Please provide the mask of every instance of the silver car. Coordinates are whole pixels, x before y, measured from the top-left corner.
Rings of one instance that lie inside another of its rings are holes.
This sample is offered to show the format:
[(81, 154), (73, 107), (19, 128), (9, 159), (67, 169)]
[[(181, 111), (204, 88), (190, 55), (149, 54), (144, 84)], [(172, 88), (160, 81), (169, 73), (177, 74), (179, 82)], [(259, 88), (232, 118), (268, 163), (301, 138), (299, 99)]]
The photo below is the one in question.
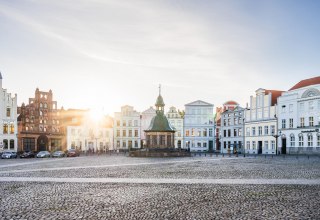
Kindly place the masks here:
[(4, 152), (1, 156), (2, 159), (6, 159), (17, 158), (17, 156), (16, 152)]
[(45, 158), (50, 157), (50, 152), (46, 151), (41, 151), (35, 156), (38, 158)]
[(55, 151), (52, 155), (52, 157), (65, 157), (65, 153), (62, 151)]

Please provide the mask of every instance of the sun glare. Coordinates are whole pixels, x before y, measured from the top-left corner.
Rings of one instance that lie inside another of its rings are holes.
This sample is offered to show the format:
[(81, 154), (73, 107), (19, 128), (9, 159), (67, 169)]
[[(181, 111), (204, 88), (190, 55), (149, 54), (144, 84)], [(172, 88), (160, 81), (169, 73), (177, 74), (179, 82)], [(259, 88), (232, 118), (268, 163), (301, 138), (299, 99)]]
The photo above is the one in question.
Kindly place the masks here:
[(101, 121), (103, 119), (104, 115), (103, 111), (98, 109), (90, 109), (89, 114), (91, 120), (93, 120), (93, 122), (97, 122), (96, 123)]

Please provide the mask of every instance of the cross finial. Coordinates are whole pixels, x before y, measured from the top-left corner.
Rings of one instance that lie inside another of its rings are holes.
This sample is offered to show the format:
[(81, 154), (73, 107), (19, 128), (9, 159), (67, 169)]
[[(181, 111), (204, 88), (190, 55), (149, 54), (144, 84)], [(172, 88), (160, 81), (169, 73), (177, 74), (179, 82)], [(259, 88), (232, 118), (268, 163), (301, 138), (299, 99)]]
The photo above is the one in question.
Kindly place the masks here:
[(159, 95), (161, 95), (161, 84), (159, 84)]

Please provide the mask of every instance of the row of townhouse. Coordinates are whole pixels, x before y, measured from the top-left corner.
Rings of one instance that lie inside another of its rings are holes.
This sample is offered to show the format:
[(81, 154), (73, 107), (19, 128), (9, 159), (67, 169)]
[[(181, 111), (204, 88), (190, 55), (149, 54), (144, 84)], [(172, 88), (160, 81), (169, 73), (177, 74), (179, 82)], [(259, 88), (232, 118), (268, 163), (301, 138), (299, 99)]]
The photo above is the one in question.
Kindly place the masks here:
[[(166, 115), (170, 124), (175, 130), (174, 142), (175, 148), (189, 149), (192, 151), (203, 151), (214, 150), (214, 134), (213, 105), (199, 100), (185, 105), (185, 111), (181, 112), (174, 107), (170, 108)], [(156, 115), (156, 110), (152, 107), (141, 113), (136, 111), (132, 106), (123, 106), (120, 112), (115, 112), (114, 123), (114, 149), (120, 149), (143, 148), (146, 144), (145, 130), (148, 130), (152, 120)]]
[(238, 103), (231, 101), (225, 103), (221, 111), (219, 131), (219, 141), (221, 144), (221, 152), (226, 153), (234, 153), (236, 152), (256, 154), (320, 154), (320, 148), (320, 77), (316, 77), (310, 79), (302, 80), (287, 91), (257, 89), (255, 96), (250, 96), (250, 105), (245, 108), (240, 107)]

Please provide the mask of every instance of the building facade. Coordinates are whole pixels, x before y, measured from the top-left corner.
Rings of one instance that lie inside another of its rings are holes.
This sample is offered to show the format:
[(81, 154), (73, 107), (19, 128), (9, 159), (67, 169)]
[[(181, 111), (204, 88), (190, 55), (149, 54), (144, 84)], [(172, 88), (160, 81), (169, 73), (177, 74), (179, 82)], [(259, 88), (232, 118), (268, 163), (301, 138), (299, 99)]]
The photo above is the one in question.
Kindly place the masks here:
[(198, 100), (185, 105), (184, 128), (184, 147), (191, 150), (195, 152), (197, 151), (202, 152), (215, 150), (214, 145), (214, 139), (215, 141), (214, 132), (214, 118), (213, 109), (214, 105), (200, 100)]
[(141, 129), (140, 127), (141, 141), (140, 140), (141, 147), (147, 146), (146, 145), (146, 136), (144, 131), (148, 129), (150, 125), (151, 121), (156, 114), (156, 110), (151, 106), (150, 108), (142, 112), (141, 117)]
[(175, 131), (175, 139), (174, 144), (175, 148), (183, 148), (183, 141), (184, 143), (183, 136), (184, 131), (183, 124), (184, 120), (183, 117), (175, 107), (170, 107), (170, 108), (166, 115), (170, 123), (174, 129)]
[(277, 154), (277, 136), (278, 132), (277, 125), (277, 117), (276, 112), (277, 106), (277, 98), (281, 95), (282, 91), (272, 90), (258, 89), (255, 96), (250, 96), (250, 104), (249, 109), (245, 109), (245, 126), (244, 130), (245, 134), (245, 153), (256, 154)]
[(0, 71), (0, 84), (1, 88), (0, 105), (1, 109), (0, 113), (2, 130), (0, 132), (0, 152), (5, 151), (13, 151), (17, 152), (18, 150), (18, 144), (17, 137), (18, 133), (17, 116), (17, 95), (16, 93), (13, 97), (12, 94), (7, 92), (7, 90), (3, 88), (2, 83), (2, 76)]
[(29, 102), (26, 106), (23, 102), (22, 106), (18, 108), (18, 127), (19, 133), (18, 135), (19, 151), (39, 151), (46, 150), (51, 151), (62, 150), (66, 150), (65, 132), (62, 125), (61, 121), (61, 117), (60, 113), (64, 110), (59, 110), (57, 107), (57, 102), (53, 100), (53, 95), (52, 91), (46, 92), (41, 91), (37, 88), (35, 92), (35, 98), (29, 98)]
[(244, 135), (243, 136), (244, 124), (244, 108), (241, 108), (237, 102), (233, 101), (229, 101), (225, 103), (224, 103), (223, 107), (224, 111), (221, 115), (221, 126), (220, 130), (221, 132), (221, 138), (220, 138), (222, 149), (221, 147), (221, 152), (224, 153), (242, 153), (243, 151)]
[(306, 79), (301, 81), (294, 86), (288, 91), (283, 93), (278, 99), (278, 126), (281, 133), (279, 140), (279, 147), (282, 154), (320, 154), (320, 77), (314, 77), (316, 78)]
[(133, 148), (140, 148), (141, 146), (141, 126), (140, 113), (134, 110), (135, 109), (131, 106), (126, 105), (126, 106), (121, 107), (121, 112), (116, 112), (114, 115), (114, 130), (113, 128), (114, 136), (114, 148), (116, 149), (127, 150)]

